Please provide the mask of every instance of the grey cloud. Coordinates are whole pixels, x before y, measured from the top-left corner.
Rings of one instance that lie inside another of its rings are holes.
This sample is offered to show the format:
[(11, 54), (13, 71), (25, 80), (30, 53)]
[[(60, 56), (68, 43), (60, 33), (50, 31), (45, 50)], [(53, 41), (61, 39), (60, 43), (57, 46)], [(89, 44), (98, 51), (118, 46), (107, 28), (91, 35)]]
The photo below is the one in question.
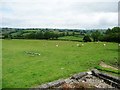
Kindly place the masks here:
[(14, 26), (20, 26), (18, 25), (23, 24), (24, 20), (11, 18), (2, 18), (2, 26), (11, 26), (9, 27)]
[[(46, 1), (48, 2), (30, 3), (29, 2), (23, 3), (6, 3), (5, 6), (4, 5), (6, 11), (2, 12), (4, 16), (3, 21), (3, 26), (7, 26), (5, 25), (16, 27), (48, 27), (55, 28), (53, 27), (62, 28), (92, 28), (96, 27), (100, 28), (112, 26), (116, 25), (116, 22), (118, 21), (114, 21), (115, 15), (112, 15), (111, 17), (111, 13), (117, 13), (117, 3), (115, 2), (71, 2), (73, 3), (61, 2), (53, 3)], [(107, 15), (109, 15), (109, 17), (113, 19), (110, 23), (108, 17), (107, 19)], [(6, 8), (10, 8), (11, 9), (10, 11)], [(99, 18), (101, 17), (106, 17), (104, 18)], [(105, 13), (109, 13), (107, 14)], [(110, 16), (109, 14), (110, 13)], [(99, 15), (100, 14), (102, 15)], [(101, 20), (98, 20), (99, 19)], [(115, 22), (112, 22), (113, 21)]]
[(117, 20), (116, 22), (107, 20), (104, 18), (103, 18), (99, 20), (99, 26), (109, 26), (107, 25), (112, 26), (117, 26), (118, 22), (117, 24)]
[(84, 2), (82, 3), (80, 2), (76, 3), (72, 3), (74, 4), (70, 7), (77, 12), (87, 12), (85, 13), (90, 12), (88, 13), (93, 12), (118, 12), (118, 3), (114, 2), (86, 2), (88, 3)]

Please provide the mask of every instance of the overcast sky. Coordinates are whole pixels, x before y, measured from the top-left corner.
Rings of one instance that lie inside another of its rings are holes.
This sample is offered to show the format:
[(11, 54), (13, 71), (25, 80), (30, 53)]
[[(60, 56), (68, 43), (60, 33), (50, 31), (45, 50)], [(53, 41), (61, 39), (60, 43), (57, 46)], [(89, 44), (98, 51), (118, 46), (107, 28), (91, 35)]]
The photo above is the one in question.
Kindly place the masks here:
[(78, 29), (84, 29), (103, 28), (111, 28), (118, 25), (118, 1), (120, 0), (2, 0), (4, 1), (0, 1), (0, 18), (1, 16), (0, 21), (3, 21), (0, 23), (0, 27), (11, 27), (28, 28), (32, 27), (41, 28), (66, 28), (73, 29), (71, 28)]

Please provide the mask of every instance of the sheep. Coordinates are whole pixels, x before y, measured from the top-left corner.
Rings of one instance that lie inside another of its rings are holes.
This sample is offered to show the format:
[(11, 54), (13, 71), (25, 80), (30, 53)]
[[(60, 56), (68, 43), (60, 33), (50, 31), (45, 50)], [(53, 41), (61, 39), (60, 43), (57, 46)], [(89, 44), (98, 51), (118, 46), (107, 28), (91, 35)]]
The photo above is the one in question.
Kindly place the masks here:
[(55, 46), (58, 47), (58, 45)]
[(84, 44), (81, 45), (84, 46)]
[(119, 45), (120, 47), (120, 44)]
[(105, 46), (106, 46), (106, 44), (102, 44)]
[(78, 47), (81, 45), (77, 44), (76, 43), (77, 47)]

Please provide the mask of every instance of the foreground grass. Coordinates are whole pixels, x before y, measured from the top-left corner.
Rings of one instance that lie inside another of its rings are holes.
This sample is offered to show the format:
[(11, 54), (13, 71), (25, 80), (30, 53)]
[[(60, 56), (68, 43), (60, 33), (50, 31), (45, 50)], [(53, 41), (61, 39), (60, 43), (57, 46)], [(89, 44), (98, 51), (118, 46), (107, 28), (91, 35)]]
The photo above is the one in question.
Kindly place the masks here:
[[(106, 47), (102, 45), (106, 42), (102, 43), (103, 42), (97, 43), (92, 42), (90, 43), (84, 43), (84, 46), (78, 47), (77, 48), (76, 44), (82, 44), (82, 42), (61, 41), (33, 40), (3, 40), (3, 48), (2, 46), (3, 54), (3, 80), (3, 88), (24, 88), (33, 87), (41, 84), (47, 82), (55, 80), (60, 78), (64, 78), (76, 73), (85, 71), (89, 70), (93, 68), (102, 60), (103, 60), (107, 63), (115, 62), (118, 58), (118, 50), (117, 52), (118, 47), (117, 43), (106, 43)], [(28, 52), (40, 53), (40, 55), (32, 55), (25, 53)], [(57, 44), (60, 46), (56, 47), (56, 45)]]

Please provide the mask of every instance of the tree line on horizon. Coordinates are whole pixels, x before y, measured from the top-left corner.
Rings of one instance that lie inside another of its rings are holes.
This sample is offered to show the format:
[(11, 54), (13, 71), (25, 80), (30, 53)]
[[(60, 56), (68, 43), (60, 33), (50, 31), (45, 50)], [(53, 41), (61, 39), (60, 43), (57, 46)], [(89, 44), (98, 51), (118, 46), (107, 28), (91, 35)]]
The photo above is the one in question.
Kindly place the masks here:
[[(55, 40), (53, 39), (58, 39), (59, 37), (68, 36), (77, 36), (82, 35), (84, 36), (83, 39), (84, 42), (88, 42), (95, 41), (93, 42), (99, 41), (114, 42), (120, 42), (120, 27), (115, 27), (111, 29), (109, 28), (103, 33), (102, 33), (98, 30), (89, 31), (89, 34), (88, 31), (84, 31), (79, 33), (80, 34), (76, 34), (75, 31), (72, 31), (72, 34), (71, 31), (65, 31), (67, 32), (63, 31), (60, 31), (60, 33), (58, 33), (48, 30), (44, 31), (40, 30), (36, 31), (31, 31), (28, 33), (23, 33), (26, 31), (24, 30), (13, 31), (12, 33), (12, 31), (8, 33), (4, 33), (2, 38), (5, 39), (48, 39), (46, 40), (50, 39)], [(13, 32), (19, 32), (15, 35), (12, 35)]]

